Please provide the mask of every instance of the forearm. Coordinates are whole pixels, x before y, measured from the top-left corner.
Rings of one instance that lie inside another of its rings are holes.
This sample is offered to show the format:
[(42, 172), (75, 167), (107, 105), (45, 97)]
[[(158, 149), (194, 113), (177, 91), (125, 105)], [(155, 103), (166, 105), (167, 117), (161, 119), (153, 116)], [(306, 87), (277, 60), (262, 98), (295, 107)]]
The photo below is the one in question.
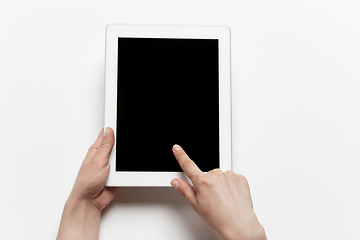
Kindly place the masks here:
[(56, 240), (98, 240), (99, 236), (99, 232), (101, 215), (101, 211), (95, 207), (92, 203), (84, 200), (82, 201), (76, 200), (69, 197), (69, 198), (65, 205), (61, 221), (58, 235)]

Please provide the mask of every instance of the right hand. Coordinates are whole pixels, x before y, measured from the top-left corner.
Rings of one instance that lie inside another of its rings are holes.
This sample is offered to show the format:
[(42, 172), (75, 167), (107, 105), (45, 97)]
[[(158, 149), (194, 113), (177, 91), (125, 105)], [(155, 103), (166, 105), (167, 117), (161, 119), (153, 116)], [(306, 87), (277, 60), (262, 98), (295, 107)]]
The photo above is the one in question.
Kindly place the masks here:
[(267, 240), (264, 229), (259, 222), (253, 210), (253, 206), (248, 183), (244, 176), (236, 174), (231, 171), (224, 172), (219, 169), (215, 169), (206, 173), (202, 172), (195, 163), (191, 160), (179, 145), (173, 145), (173, 152), (178, 162), (185, 174), (189, 177), (193, 184), (193, 186), (181, 179), (173, 179), (170, 184), (181, 193), (191, 205), (197, 214), (200, 216), (207, 226), (220, 236), (223, 240)]

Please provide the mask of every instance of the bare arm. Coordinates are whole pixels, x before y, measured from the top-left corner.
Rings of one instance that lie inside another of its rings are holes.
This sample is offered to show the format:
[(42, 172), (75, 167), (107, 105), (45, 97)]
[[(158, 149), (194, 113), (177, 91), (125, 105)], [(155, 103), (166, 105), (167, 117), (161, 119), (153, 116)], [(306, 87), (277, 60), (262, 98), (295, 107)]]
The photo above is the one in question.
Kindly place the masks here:
[(119, 188), (109, 188), (105, 186), (108, 178), (110, 167), (109, 158), (114, 142), (114, 134), (112, 128), (107, 128), (103, 138), (103, 131), (100, 132), (98, 138), (90, 148), (82, 164), (70, 195), (65, 205), (63, 213), (57, 238), (57, 240), (98, 240), (99, 236), (100, 221), (101, 217), (101, 212), (110, 202), (115, 196)]
[[(187, 155), (183, 149), (177, 145), (173, 145), (173, 151), (175, 156), (186, 175), (191, 179), (193, 186), (181, 179), (173, 179), (171, 183), (187, 200), (191, 205), (195, 211), (203, 220), (207, 225), (211, 229), (220, 236), (223, 240), (267, 240), (264, 229), (258, 220), (253, 210), (253, 206), (248, 183), (244, 176), (236, 174), (231, 171), (223, 172), (219, 169), (215, 169), (207, 173), (202, 172), (192, 160)], [(204, 151), (211, 151), (211, 149), (204, 149)]]

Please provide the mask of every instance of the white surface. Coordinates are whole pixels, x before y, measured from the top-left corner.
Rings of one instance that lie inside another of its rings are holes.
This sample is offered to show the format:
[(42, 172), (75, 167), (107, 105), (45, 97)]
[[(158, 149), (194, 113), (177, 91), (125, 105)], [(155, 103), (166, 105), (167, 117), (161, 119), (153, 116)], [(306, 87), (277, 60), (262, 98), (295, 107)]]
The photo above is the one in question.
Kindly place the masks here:
[[(232, 170), (231, 153), (231, 104), (230, 53), (230, 29), (225, 26), (204, 26), (166, 25), (151, 25), (129, 24), (108, 24), (106, 30), (106, 45), (105, 88), (105, 107), (104, 128), (111, 127), (116, 133), (117, 99), (117, 85), (118, 77), (117, 73), (118, 59), (118, 41), (119, 37), (174, 38), (180, 38), (184, 39), (188, 38), (211, 39), (218, 39), (219, 43), (219, 106), (220, 110), (219, 123), (220, 169), (224, 171)], [(171, 186), (170, 181), (175, 178), (179, 178), (189, 182), (189, 180), (184, 173), (174, 172), (116, 172), (116, 140), (109, 159), (111, 166), (107, 186)]]
[[(249, 180), (256, 213), (267, 232), (269, 239), (286, 240), (306, 239), (317, 240), (360, 239), (359, 221), (360, 211), (360, 177), (359, 170), (360, 150), (360, 18), (358, 1), (324, 1), (320, 0), (288, 1), (119, 1), (16, 1), (2, 0), (0, 4), (0, 47), (1, 171), (0, 178), (1, 190), (0, 239), (55, 239), (62, 209), (84, 156), (103, 125), (104, 37), (104, 26), (110, 22), (123, 23), (192, 24), (229, 25), (232, 30), (233, 150), (235, 172), (244, 174)], [(123, 188), (105, 213), (101, 228), (101, 239), (215, 239), (176, 191), (170, 188)]]

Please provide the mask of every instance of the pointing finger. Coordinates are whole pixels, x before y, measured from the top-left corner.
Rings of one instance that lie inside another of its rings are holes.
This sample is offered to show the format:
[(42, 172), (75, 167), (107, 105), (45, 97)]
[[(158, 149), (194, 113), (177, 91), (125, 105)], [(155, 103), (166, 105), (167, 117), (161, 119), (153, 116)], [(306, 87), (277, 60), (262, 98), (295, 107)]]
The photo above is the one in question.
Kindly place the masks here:
[(180, 166), (186, 175), (192, 180), (198, 175), (202, 173), (202, 172), (194, 162), (189, 158), (185, 152), (180, 146), (175, 144), (173, 147), (173, 152)]

